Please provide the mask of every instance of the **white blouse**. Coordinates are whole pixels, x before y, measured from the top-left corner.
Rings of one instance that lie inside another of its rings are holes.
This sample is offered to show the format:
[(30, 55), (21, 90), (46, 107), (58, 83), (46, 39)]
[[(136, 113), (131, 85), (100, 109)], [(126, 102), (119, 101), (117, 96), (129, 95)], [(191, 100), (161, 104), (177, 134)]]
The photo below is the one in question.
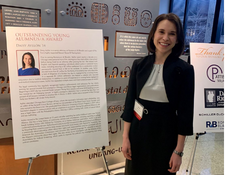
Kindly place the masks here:
[(165, 91), (165, 88), (163, 80), (163, 64), (154, 64), (153, 67), (153, 69), (148, 79), (142, 89), (139, 98), (146, 100), (158, 102), (169, 102)]

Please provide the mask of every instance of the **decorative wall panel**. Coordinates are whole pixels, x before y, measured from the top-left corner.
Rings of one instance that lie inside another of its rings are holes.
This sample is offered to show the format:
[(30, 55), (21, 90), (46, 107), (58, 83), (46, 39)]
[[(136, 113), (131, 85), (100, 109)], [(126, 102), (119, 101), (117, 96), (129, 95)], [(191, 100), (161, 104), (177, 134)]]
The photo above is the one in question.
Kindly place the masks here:
[[(76, 1), (79, 5), (81, 1), (85, 9), (87, 16), (86, 18), (80, 18), (68, 15), (62, 15), (62, 11), (68, 12), (68, 4), (71, 4), (71, 0), (58, 0), (58, 10), (57, 14), (58, 22), (58, 27), (73, 28), (103, 29), (104, 41), (107, 46), (104, 52), (105, 66), (105, 76), (107, 100), (108, 112), (108, 122), (110, 146), (106, 146), (105, 153), (109, 166), (119, 163), (124, 162), (124, 158), (121, 151), (122, 139), (123, 121), (119, 118), (123, 111), (124, 101), (128, 88), (128, 83), (132, 62), (137, 59), (146, 55), (147, 51), (142, 51), (143, 54), (133, 54), (136, 56), (128, 56), (124, 52), (121, 57), (115, 57), (115, 53), (116, 31), (141, 33), (148, 34), (152, 26), (152, 23), (158, 14), (159, 10), (159, 2), (151, 0), (128, 0), (121, 1), (117, 0), (112, 1), (110, 0), (99, 1), (93, 0), (88, 0)], [(95, 174), (88, 171), (99, 169), (101, 172), (104, 168), (103, 160), (99, 151), (99, 154), (95, 148), (90, 150), (71, 150), (71, 152), (63, 154), (64, 165), (60, 164), (58, 173), (62, 172), (60, 167), (63, 167), (63, 173), (68, 175), (90, 172), (86, 174)], [(139, 48), (138, 49), (135, 44), (136, 53)], [(126, 45), (121, 44), (121, 48)], [(74, 162), (76, 162), (76, 166), (74, 166)], [(89, 162), (86, 164), (82, 163), (84, 162)], [(146, 49), (144, 45), (142, 47)], [(120, 52), (123, 52), (123, 48)], [(59, 160), (60, 163), (61, 158)]]

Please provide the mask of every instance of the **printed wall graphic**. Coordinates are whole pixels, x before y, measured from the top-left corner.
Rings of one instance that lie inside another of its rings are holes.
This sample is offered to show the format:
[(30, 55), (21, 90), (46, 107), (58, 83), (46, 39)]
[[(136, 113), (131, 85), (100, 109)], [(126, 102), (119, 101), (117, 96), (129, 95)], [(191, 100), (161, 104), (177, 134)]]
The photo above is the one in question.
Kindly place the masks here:
[(3, 138), (11, 137), (13, 136), (12, 129), (12, 118), (11, 114), (10, 97), (10, 81), (8, 73), (8, 61), (7, 56), (8, 56), (6, 48), (6, 40), (5, 33), (1, 32), (0, 33), (0, 41), (1, 39), (0, 46), (0, 55), (1, 53), (0, 60), (0, 139)]
[(124, 23), (126, 26), (136, 26), (137, 22), (138, 8), (125, 7), (125, 10)]
[(68, 4), (68, 6), (66, 14), (74, 17), (87, 17), (87, 11), (85, 11), (86, 7), (81, 3), (75, 2), (77, 3), (72, 2), (71, 4)]
[(96, 23), (105, 24), (108, 22), (108, 5), (103, 3), (98, 3), (94, 2), (91, 7), (91, 18), (92, 22)]
[[(119, 105), (123, 106), (128, 88), (128, 83), (131, 67), (134, 60), (140, 57), (143, 57), (148, 54), (146, 47), (146, 42), (149, 30), (152, 26), (146, 28), (142, 26), (140, 22), (141, 12), (148, 9), (152, 14), (152, 21), (159, 13), (160, 5), (160, 1), (141, 1), (137, 0), (123, 1), (103, 0), (105, 1), (95, 0), (62, 0), (58, 2), (58, 11), (66, 10), (72, 1), (82, 3), (86, 8), (87, 14), (87, 18), (78, 18), (67, 15), (62, 15), (58, 12), (58, 28), (86, 28), (93, 29), (100, 28), (103, 30), (105, 41), (107, 41), (108, 47), (104, 52), (105, 71), (105, 75), (107, 102), (108, 109), (108, 128), (112, 128), (109, 133), (110, 146), (107, 146), (105, 150), (106, 154), (106, 158), (109, 166), (113, 168), (117, 168), (125, 165), (117, 165), (125, 161), (123, 154), (118, 151), (122, 144), (122, 129), (120, 129), (120, 117), (122, 112), (118, 106)], [(100, 152), (98, 155), (96, 149), (91, 149), (88, 151), (78, 151), (74, 149), (69, 154), (65, 153), (64, 152), (62, 160), (59, 156), (58, 174), (74, 175), (75, 174), (95, 174), (100, 173), (105, 170)], [(132, 8), (138, 8), (137, 21), (134, 21), (135, 27), (125, 25), (124, 23), (125, 7), (131, 7), (129, 19), (132, 19)], [(108, 5), (108, 21), (106, 24), (98, 23), (99, 18), (97, 14), (101, 16), (98, 12), (98, 7), (100, 3)], [(96, 3), (95, 9), (97, 12), (95, 17), (95, 22), (92, 21), (91, 16), (91, 8), (93, 3)], [(122, 57), (115, 57), (115, 42), (123, 53)], [(120, 37), (116, 38), (115, 34), (116, 31), (131, 32), (137, 32), (136, 35), (125, 33)], [(102, 169), (99, 172), (95, 172), (100, 169)], [(76, 166), (74, 166), (74, 162), (76, 162)], [(62, 171), (59, 170), (62, 166)], [(85, 164), (82, 162), (89, 162)], [(113, 112), (115, 111), (119, 111), (121, 112)], [(123, 120), (122, 122), (122, 128), (123, 126)], [(60, 162), (64, 162), (61, 165)]]
[(1, 59), (4, 59), (2, 58), (7, 57), (7, 51), (5, 50), (1, 50)]
[(195, 86), (194, 109), (194, 133), (209, 132), (223, 132), (224, 128), (224, 65), (224, 45), (222, 44), (193, 43), (190, 44), (191, 63), (194, 67), (195, 73)]
[(113, 6), (112, 18), (112, 22), (114, 25), (118, 25), (120, 22), (120, 13), (121, 7), (120, 6), (116, 4), (116, 5)]
[(130, 76), (130, 74), (131, 68), (128, 66), (126, 66), (123, 72), (122, 70), (120, 76), (121, 74), (121, 78), (126, 78)]
[(142, 27), (146, 28), (150, 27), (150, 26), (152, 22), (152, 13), (148, 10), (144, 10), (143, 12), (142, 10), (140, 21)]

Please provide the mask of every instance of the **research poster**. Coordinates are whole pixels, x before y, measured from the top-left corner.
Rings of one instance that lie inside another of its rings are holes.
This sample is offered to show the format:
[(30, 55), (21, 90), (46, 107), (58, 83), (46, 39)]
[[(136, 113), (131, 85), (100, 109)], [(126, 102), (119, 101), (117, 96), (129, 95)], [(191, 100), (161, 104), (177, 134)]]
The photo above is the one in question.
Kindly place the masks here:
[(195, 43), (191, 43), (190, 46), (191, 59), (191, 63), (194, 67), (195, 73), (195, 87), (194, 110), (194, 133), (211, 132), (224, 132), (224, 45), (222, 44)]
[(40, 28), (6, 27), (6, 32), (8, 56), (8, 62), (10, 81), (10, 89), (13, 127), (13, 131), (16, 159), (66, 152), (72, 150), (80, 150), (109, 145), (108, 134), (108, 127), (107, 106), (106, 102), (103, 45), (102, 41), (103, 37), (102, 30), (78, 29)]

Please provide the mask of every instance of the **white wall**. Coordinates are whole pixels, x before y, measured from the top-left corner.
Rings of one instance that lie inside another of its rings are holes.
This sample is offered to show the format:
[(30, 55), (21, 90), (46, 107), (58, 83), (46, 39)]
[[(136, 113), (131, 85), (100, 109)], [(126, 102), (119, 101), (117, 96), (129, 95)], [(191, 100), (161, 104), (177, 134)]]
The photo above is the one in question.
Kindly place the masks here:
[(170, 0), (160, 0), (159, 11), (159, 15), (165, 13), (169, 13), (169, 10)]

